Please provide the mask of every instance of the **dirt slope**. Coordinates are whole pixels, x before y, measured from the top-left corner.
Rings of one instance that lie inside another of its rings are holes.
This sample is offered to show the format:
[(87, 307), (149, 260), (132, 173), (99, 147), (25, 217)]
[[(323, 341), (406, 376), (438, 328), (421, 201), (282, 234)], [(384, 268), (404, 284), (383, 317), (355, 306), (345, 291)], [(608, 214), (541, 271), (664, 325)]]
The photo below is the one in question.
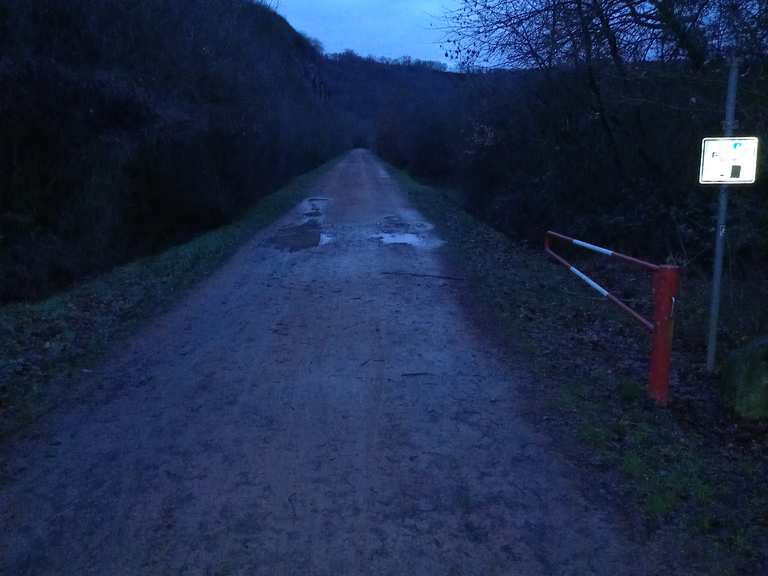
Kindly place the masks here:
[(62, 410), (47, 419), (39, 435), (17, 439), (1, 452), (8, 472), (0, 491), (0, 574), (305, 574), (318, 575), (373, 574), (456, 575), (657, 574), (644, 560), (651, 552), (632, 540), (617, 514), (589, 498), (585, 486), (547, 438), (527, 423), (520, 392), (527, 373), (487, 338), (459, 304), (464, 284), (456, 270), (447, 271), (440, 254), (446, 249), (373, 155), (358, 149), (318, 182), (312, 199), (245, 245), (226, 266), (166, 315), (156, 320), (91, 376), (101, 389), (89, 404)]

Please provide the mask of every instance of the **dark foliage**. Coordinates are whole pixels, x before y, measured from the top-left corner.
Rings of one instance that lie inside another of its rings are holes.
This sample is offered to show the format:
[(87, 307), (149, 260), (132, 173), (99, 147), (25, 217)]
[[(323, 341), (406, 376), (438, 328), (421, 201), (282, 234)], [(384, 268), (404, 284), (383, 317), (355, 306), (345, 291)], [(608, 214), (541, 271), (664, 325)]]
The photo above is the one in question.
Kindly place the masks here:
[[(579, 70), (563, 70), (557, 74), (529, 73), (516, 82), (516, 87), (495, 98), (496, 102), (478, 110), (476, 131), (492, 136), (473, 141), (464, 177), (474, 192), (476, 206), (508, 233), (539, 241), (545, 228), (554, 228), (659, 260), (671, 257), (688, 264), (705, 265), (710, 254), (713, 206), (717, 190), (697, 185), (702, 135), (720, 135), (727, 70), (716, 64), (702, 73), (691, 74), (679, 65), (643, 66), (631, 71), (631, 80), (607, 75), (601, 79), (603, 110), (597, 108), (587, 81)], [(767, 217), (764, 182), (735, 193), (732, 219), (731, 250), (745, 265), (765, 260), (765, 229), (761, 232), (759, 223)], [(751, 134), (764, 135), (768, 126), (768, 116), (760, 100), (768, 87), (764, 76), (754, 72), (743, 77), (739, 107), (742, 129)], [(488, 80), (494, 94), (501, 94), (492, 78)]]
[(256, 198), (350, 145), (323, 83), (323, 57), (312, 42), (294, 31), (285, 20), (263, 5), (245, 0), (138, 0), (74, 0), (69, 2), (0, 0), (0, 300), (37, 297), (64, 286), (79, 277), (160, 248), (232, 219)]
[[(485, 74), (479, 83), (486, 86), (473, 112), (471, 132), (477, 136), (469, 144), (464, 180), (472, 190), (472, 203), (507, 233), (539, 240), (544, 227), (553, 227), (656, 259), (672, 258), (700, 269), (708, 258), (713, 234), (711, 217), (716, 191), (696, 185), (701, 137), (721, 135), (728, 59), (737, 55), (741, 61), (741, 84), (738, 110), (739, 134), (764, 136), (768, 122), (766, 111), (768, 44), (765, 22), (768, 15), (766, 0), (721, 1), (715, 0), (616, 2), (612, 0), (464, 0), (450, 17), (447, 51), (464, 65), (521, 66), (534, 70), (517, 76), (512, 90), (505, 89), (510, 73)], [(766, 181), (740, 190), (734, 197), (730, 239), (731, 264), (752, 267), (766, 262)]]
[[(431, 80), (422, 72), (421, 87), (408, 80), (398, 93), (407, 95), (394, 106), (385, 106), (377, 125), (377, 149), (385, 158), (417, 175), (465, 189), (470, 208), (511, 236), (540, 243), (545, 229), (552, 228), (662, 262), (669, 259), (701, 269), (709, 265), (717, 189), (697, 185), (702, 136), (721, 134), (727, 63), (716, 60), (695, 73), (680, 63), (633, 65), (619, 76), (606, 64), (599, 77), (600, 101), (597, 105), (587, 72), (583, 67), (543, 71), (493, 71), (454, 75), (454, 80)], [(764, 178), (754, 186), (740, 188), (733, 194), (729, 251), (732, 266), (743, 269), (768, 263), (768, 206), (765, 202), (767, 183)], [(764, 136), (768, 130), (768, 113), (765, 106), (768, 85), (763, 64), (755, 62), (742, 73), (738, 113), (742, 134)], [(765, 167), (768, 156), (763, 146), (761, 164)]]
[[(464, 188), (471, 208), (510, 235), (539, 243), (545, 229), (554, 228), (655, 260), (671, 258), (702, 270), (709, 264), (715, 190), (696, 185), (701, 136), (720, 133), (726, 74), (723, 59), (711, 48), (708, 59), (693, 66), (680, 57), (686, 50), (670, 51), (665, 61), (638, 60), (625, 37), (614, 55), (599, 12), (591, 15), (584, 37), (538, 70), (447, 72), (441, 64), (408, 60), (379, 61), (347, 53), (323, 56), (317, 43), (299, 34), (268, 7), (245, 0), (137, 0), (78, 0), (67, 3), (0, 0), (0, 177), (0, 300), (37, 297), (85, 275), (152, 251), (233, 219), (253, 200), (333, 154), (355, 145), (374, 148), (387, 159), (419, 177)], [(732, 269), (764, 266), (768, 260), (766, 182), (734, 193), (729, 252)], [(757, 53), (762, 37), (756, 36), (742, 70), (738, 115), (743, 133), (764, 136), (768, 123), (766, 63)], [(565, 29), (579, 22), (561, 21)]]

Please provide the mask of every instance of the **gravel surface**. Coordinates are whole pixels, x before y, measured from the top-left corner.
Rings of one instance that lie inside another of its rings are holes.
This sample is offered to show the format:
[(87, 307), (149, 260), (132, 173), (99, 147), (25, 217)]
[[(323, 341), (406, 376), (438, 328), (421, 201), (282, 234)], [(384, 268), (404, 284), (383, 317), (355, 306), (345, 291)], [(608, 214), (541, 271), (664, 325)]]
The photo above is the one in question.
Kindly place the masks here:
[(443, 257), (446, 247), (372, 153), (356, 149), (317, 182), (312, 196), (294, 211), (250, 240), (231, 260), (168, 313), (156, 319), (88, 377), (96, 392), (87, 403), (59, 409), (41, 422), (34, 434), (13, 438), (0, 452), (6, 472), (0, 492), (0, 574), (308, 574), (520, 575), (661, 574), (659, 554), (634, 540), (620, 514), (593, 496), (583, 474), (561, 457), (551, 438), (530, 424), (522, 394), (531, 376), (513, 354), (497, 344), (461, 303), (467, 286), (458, 270), (446, 268)]

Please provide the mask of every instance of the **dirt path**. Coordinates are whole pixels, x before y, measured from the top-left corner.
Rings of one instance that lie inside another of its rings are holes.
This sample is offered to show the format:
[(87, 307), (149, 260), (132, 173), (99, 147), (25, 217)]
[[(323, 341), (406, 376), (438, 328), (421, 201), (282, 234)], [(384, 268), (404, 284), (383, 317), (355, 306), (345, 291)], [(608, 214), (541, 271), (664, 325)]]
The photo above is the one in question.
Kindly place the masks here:
[(647, 552), (633, 542), (616, 515), (591, 502), (572, 468), (559, 457), (548, 439), (527, 424), (519, 398), (526, 371), (510, 371), (510, 360), (481, 333), (458, 303), (465, 284), (442, 264), (441, 242), (371, 153), (355, 150), (317, 184), (315, 197), (243, 247), (231, 261), (168, 314), (156, 320), (92, 376), (101, 390), (88, 405), (69, 408), (49, 417), (39, 435), (3, 448), (8, 475), (0, 492), (0, 574), (134, 574), (459, 575), (650, 574), (653, 570), (642, 562)]

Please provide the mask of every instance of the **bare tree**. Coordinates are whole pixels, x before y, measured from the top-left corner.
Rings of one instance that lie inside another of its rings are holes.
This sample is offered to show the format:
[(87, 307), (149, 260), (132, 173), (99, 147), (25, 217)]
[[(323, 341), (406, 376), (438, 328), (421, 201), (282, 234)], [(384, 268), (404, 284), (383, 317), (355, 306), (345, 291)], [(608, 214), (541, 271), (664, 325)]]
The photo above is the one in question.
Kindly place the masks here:
[(764, 56), (768, 47), (766, 25), (768, 9), (768, 0), (463, 0), (459, 8), (449, 15), (448, 53), (465, 65), (548, 68), (565, 64), (583, 64), (599, 60), (610, 60), (622, 75), (626, 73), (626, 63), (653, 60), (668, 61), (686, 59), (696, 68), (703, 66), (709, 57), (725, 54), (737, 44), (744, 53)]

